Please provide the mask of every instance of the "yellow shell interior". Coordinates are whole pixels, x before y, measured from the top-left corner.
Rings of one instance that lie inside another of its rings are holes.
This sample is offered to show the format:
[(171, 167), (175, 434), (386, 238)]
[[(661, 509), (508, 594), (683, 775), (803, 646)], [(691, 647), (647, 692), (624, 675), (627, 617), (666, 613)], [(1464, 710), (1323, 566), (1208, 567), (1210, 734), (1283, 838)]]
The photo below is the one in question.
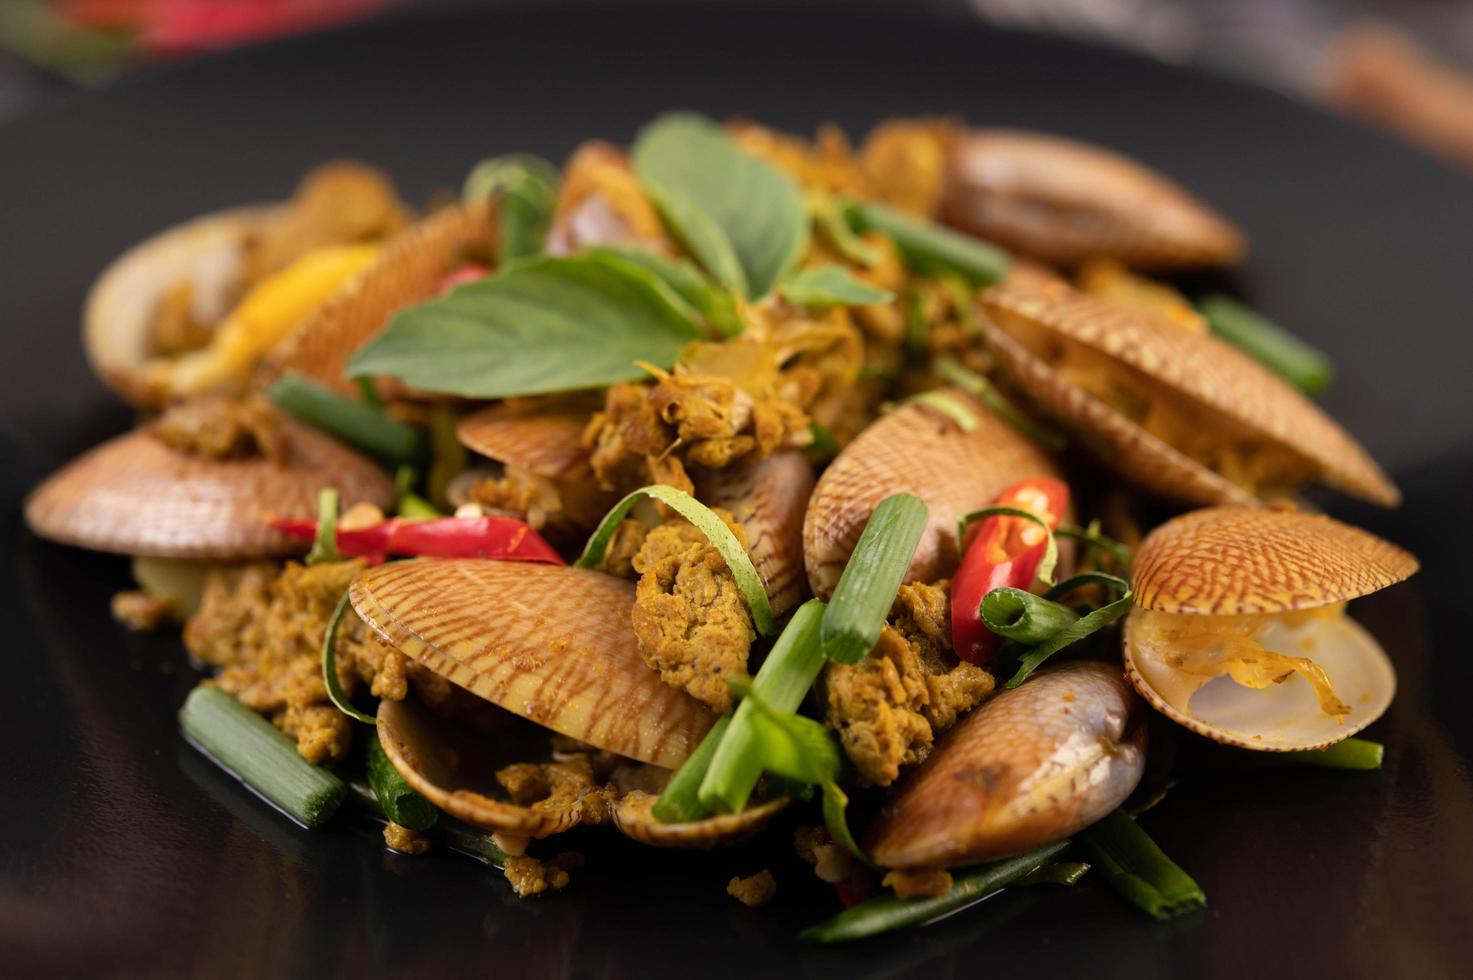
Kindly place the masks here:
[(1179, 723), (1217, 741), (1249, 749), (1273, 751), (1320, 748), (1349, 737), (1375, 721), (1386, 709), (1395, 693), (1395, 674), (1389, 659), (1376, 641), (1337, 605), (1281, 614), (1234, 616), (1183, 615), (1136, 609), (1126, 624), (1125, 655), (1129, 679), (1153, 705)]

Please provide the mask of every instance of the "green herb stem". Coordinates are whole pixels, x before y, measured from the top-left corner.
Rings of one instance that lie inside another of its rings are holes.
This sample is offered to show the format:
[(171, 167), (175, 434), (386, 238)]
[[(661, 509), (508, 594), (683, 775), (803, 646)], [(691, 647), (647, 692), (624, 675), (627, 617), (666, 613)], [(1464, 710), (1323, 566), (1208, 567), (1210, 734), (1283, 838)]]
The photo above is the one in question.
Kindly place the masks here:
[(933, 898), (903, 899), (887, 894), (853, 906), (825, 921), (801, 931), (800, 938), (825, 943), (845, 942), (860, 939), (927, 922), (961, 910), (1024, 878), (1063, 853), (1070, 845), (1066, 839), (1029, 852), (974, 868), (954, 876), (953, 886), (946, 895)]
[(498, 258), (502, 263), (542, 251), (556, 203), (559, 175), (555, 166), (540, 158), (525, 154), (514, 154), (480, 161), (467, 176), (462, 196), (467, 201), (496, 200), (498, 205)]
[(1093, 524), (1088, 528), (1081, 528), (1071, 525), (1062, 525), (1054, 531), (1055, 535), (1079, 541), (1087, 547), (1107, 553), (1123, 569), (1129, 569), (1133, 559), (1131, 548), (1100, 533)]
[(336, 544), (336, 529), (340, 502), (337, 488), (327, 487), (319, 491), (318, 500), (318, 515), (316, 531), (312, 545), (305, 559), (307, 565), (341, 562), (344, 557), (338, 552)]
[(700, 789), (714, 757), (732, 720), (732, 716), (720, 716), (702, 741), (676, 772), (653, 807), (654, 817), (664, 823), (685, 823), (703, 818), (712, 811), (700, 802)]
[(921, 499), (907, 494), (898, 494), (881, 501), (874, 510), (843, 572), (821, 620), (820, 633), (823, 652), (829, 659), (846, 664), (857, 663), (874, 647), (927, 524), (928, 511)]
[(1328, 388), (1333, 379), (1333, 366), (1327, 355), (1301, 340), (1245, 304), (1221, 294), (1205, 296), (1198, 304), (1198, 309), (1206, 319), (1212, 332), (1245, 352), (1307, 394), (1317, 394)]
[(1071, 608), (1017, 588), (999, 586), (985, 595), (980, 605), (981, 618), (990, 631), (1007, 639), (1026, 644), (1038, 644), (1050, 638), (1079, 619), (1080, 615)]
[(369, 739), (367, 772), (371, 788), (386, 818), (410, 830), (421, 831), (427, 830), (435, 824), (439, 810), (407, 783), (388, 757), (377, 737)]
[(1282, 753), (1284, 759), (1298, 765), (1322, 768), (1367, 771), (1381, 769), (1385, 747), (1380, 743), (1358, 738), (1347, 738), (1321, 750), (1305, 750)]
[(303, 422), (330, 434), (374, 457), (390, 467), (415, 463), (423, 456), (423, 440), (416, 427), (394, 420), (370, 405), (346, 397), (301, 375), (288, 373), (274, 382), (267, 392), (268, 399), (279, 408)]
[(1206, 897), (1199, 885), (1166, 855), (1129, 815), (1118, 809), (1078, 835), (1079, 845), (1115, 892), (1157, 919), (1164, 919), (1199, 909), (1206, 905)]
[(307, 762), (298, 754), (295, 744), (265, 719), (219, 688), (201, 685), (192, 690), (178, 716), (185, 736), (246, 785), (308, 828), (319, 828), (333, 816), (347, 793), (346, 785), (331, 772)]
[[(753, 680), (752, 690), (776, 711), (796, 712), (826, 661), (819, 640), (819, 628), (825, 607), (822, 601), (812, 598), (795, 612)], [(710, 811), (723, 810), (737, 814), (743, 810), (762, 772), (762, 759), (752, 718), (758, 706), (749, 698), (743, 700), (732, 717), (732, 722), (710, 762), (699, 790), (700, 803)]]
[(1010, 260), (1007, 251), (982, 240), (898, 211), (882, 204), (851, 202), (845, 207), (845, 214), (852, 227), (861, 233), (877, 231), (891, 238), (909, 265), (923, 274), (957, 273), (976, 284), (988, 284), (999, 281), (1006, 276)]

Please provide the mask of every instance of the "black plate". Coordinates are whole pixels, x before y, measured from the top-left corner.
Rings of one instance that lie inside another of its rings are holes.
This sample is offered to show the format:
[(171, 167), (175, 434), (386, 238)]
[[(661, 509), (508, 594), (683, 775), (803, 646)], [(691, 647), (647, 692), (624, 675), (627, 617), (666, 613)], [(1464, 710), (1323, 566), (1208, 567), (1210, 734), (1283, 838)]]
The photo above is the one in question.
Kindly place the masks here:
[[(0, 937), (6, 972), (429, 975), (467, 967), (509, 976), (806, 975), (1166, 976), (1417, 976), (1461, 973), (1473, 923), (1473, 791), (1465, 761), (1473, 741), (1472, 676), (1462, 615), (1473, 467), (1473, 390), (1466, 328), (1473, 240), (1473, 184), (1416, 154), (1267, 92), (1110, 52), (948, 22), (813, 15), (561, 12), (397, 22), (265, 47), (154, 73), (0, 130), (0, 302), (4, 541), (17, 557), (0, 571), (8, 641), (3, 682), (4, 798), (0, 805)], [(496, 874), (448, 854), (413, 860), (386, 854), (367, 825), (305, 833), (216, 771), (178, 739), (173, 713), (193, 681), (174, 640), (131, 636), (108, 619), (107, 597), (127, 580), (125, 562), (42, 544), (19, 527), (19, 499), (48, 470), (127, 423), (127, 414), (87, 372), (77, 341), (78, 311), (87, 283), (112, 256), (153, 230), (211, 208), (283, 194), (304, 169), (330, 155), (357, 155), (389, 169), (413, 199), (455, 183), (478, 156), (523, 148), (557, 159), (590, 135), (626, 141), (641, 121), (671, 105), (750, 115), (800, 131), (832, 118), (856, 134), (887, 114), (932, 112), (1061, 131), (1115, 145), (1178, 177), (1247, 227), (1254, 253), (1231, 285), (1337, 357), (1341, 375), (1327, 403), (1394, 470), (1408, 501), (1396, 514), (1330, 501), (1333, 511), (1408, 545), (1426, 561), (1416, 582), (1358, 603), (1357, 613), (1396, 659), (1402, 688), (1391, 713), (1369, 733), (1389, 744), (1383, 772), (1215, 771), (1189, 777), (1143, 823), (1208, 890), (1209, 910), (1165, 925), (1148, 921), (1097, 885), (1015, 891), (928, 929), (832, 951), (798, 944), (797, 928), (830, 912), (833, 901), (781, 846), (703, 856), (653, 854), (612, 841), (578, 839), (593, 858), (564, 895), (519, 903)], [(771, 865), (779, 876), (779, 901), (751, 911), (722, 894), (727, 875)]]

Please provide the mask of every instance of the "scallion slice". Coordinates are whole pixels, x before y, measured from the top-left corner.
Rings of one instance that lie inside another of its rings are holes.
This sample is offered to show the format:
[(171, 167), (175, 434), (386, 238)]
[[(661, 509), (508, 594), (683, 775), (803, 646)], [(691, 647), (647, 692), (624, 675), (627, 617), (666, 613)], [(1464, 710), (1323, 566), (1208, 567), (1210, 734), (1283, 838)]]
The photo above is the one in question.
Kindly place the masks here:
[(341, 620), (350, 606), (349, 593), (344, 592), (327, 624), (322, 645), (321, 660), (323, 680), (330, 700), (342, 713), (360, 722), (370, 725), (377, 724), (374, 717), (359, 710), (355, 707), (342, 689), (335, 662), (336, 640)]
[(337, 488), (328, 487), (320, 490), (318, 497), (318, 517), (316, 531), (312, 545), (305, 559), (306, 564), (333, 563), (342, 561), (343, 557), (338, 551), (336, 544), (336, 528), (340, 503)]
[(1306, 393), (1317, 394), (1328, 388), (1333, 378), (1333, 369), (1328, 356), (1307, 344), (1245, 304), (1221, 294), (1205, 296), (1198, 304), (1198, 309), (1206, 319), (1212, 332), (1243, 351)]
[(980, 604), (980, 613), (984, 623), (993, 633), (1018, 643), (1037, 644), (1050, 638), (1079, 619), (1081, 615), (1068, 607), (1020, 589), (1009, 587), (1000, 587), (989, 591)]
[(423, 441), (418, 430), (407, 424), (394, 420), (375, 407), (343, 396), (333, 390), (297, 374), (288, 373), (275, 381), (267, 391), (267, 396), (274, 405), (305, 423), (322, 430), (363, 451), (391, 467), (417, 463), (424, 455)]
[(699, 792), (712, 760), (732, 721), (732, 715), (719, 717), (697, 747), (676, 772), (652, 808), (653, 815), (662, 823), (685, 823), (701, 819), (712, 812), (700, 802)]
[(801, 931), (799, 938), (825, 943), (835, 943), (856, 940), (927, 922), (954, 913), (990, 896), (1036, 871), (1063, 853), (1071, 842), (1064, 840), (1019, 855), (976, 867), (956, 875), (951, 889), (946, 895), (934, 898), (905, 899), (889, 894), (855, 905), (820, 923)]
[(943, 391), (932, 391), (920, 392), (885, 407), (886, 411), (906, 405), (915, 404), (926, 405), (939, 411), (951, 418), (964, 433), (974, 432), (980, 426), (980, 421), (970, 407)]
[(433, 519), (444, 516), (441, 511), (414, 490), (418, 475), (414, 468), (407, 466), (400, 466), (396, 472), (395, 478), (396, 498), (396, 511), (399, 516), (410, 520)]
[(1018, 669), (1005, 685), (1009, 690), (1018, 687), (1040, 666), (1057, 652), (1087, 637), (1123, 616), (1132, 607), (1133, 593), (1128, 583), (1121, 578), (1103, 573), (1092, 572), (1077, 575), (1060, 583), (1046, 593), (1045, 599), (1054, 600), (1085, 584), (1104, 584), (1120, 590), (1121, 594), (1117, 600), (1100, 607), (1085, 615), (1030, 650), (1020, 658)]
[(979, 520), (995, 516), (1015, 517), (1027, 520), (1041, 527), (1047, 536), (1047, 542), (1044, 555), (1034, 576), (1047, 585), (1054, 585), (1053, 575), (1058, 563), (1058, 549), (1054, 531), (1042, 517), (1028, 510), (1006, 506), (994, 506), (970, 512), (959, 519), (957, 527), (957, 542), (959, 552), (963, 552), (966, 534), (971, 524)]
[(336, 775), (301, 758), (293, 742), (262, 717), (219, 688), (201, 685), (191, 692), (178, 715), (184, 734), (198, 747), (254, 791), (312, 830), (325, 824), (336, 811), (346, 794), (346, 786)]
[(370, 785), (387, 819), (411, 830), (420, 831), (427, 830), (436, 823), (439, 812), (427, 799), (411, 787), (389, 759), (378, 738), (368, 739), (368, 752), (367, 771)]
[(987, 378), (967, 368), (950, 355), (941, 355), (933, 360), (932, 368), (943, 379), (975, 396), (1000, 417), (1027, 438), (1052, 451), (1062, 451), (1067, 445), (1065, 438), (1058, 433), (1033, 421), (1001, 394)]
[(727, 563), (750, 610), (755, 628), (760, 635), (771, 635), (775, 628), (773, 611), (760, 577), (746, 551), (727, 525), (708, 508), (690, 495), (674, 487), (656, 484), (632, 491), (612, 508), (594, 531), (575, 567), (592, 568), (601, 561), (616, 529), (642, 497), (652, 498), (669, 506), (703, 533)]
[(1098, 522), (1092, 522), (1088, 528), (1081, 528), (1071, 525), (1062, 525), (1054, 531), (1054, 535), (1079, 541), (1087, 547), (1104, 552), (1112, 557), (1122, 569), (1129, 569), (1133, 560), (1131, 549), (1125, 545), (1106, 536), (1098, 531)]
[(829, 659), (846, 664), (857, 663), (874, 647), (927, 524), (928, 510), (920, 499), (908, 494), (898, 494), (884, 499), (876, 506), (843, 572), (821, 620), (820, 635), (823, 652)]
[[(794, 712), (799, 707), (825, 662), (819, 638), (819, 628), (825, 607), (822, 601), (812, 598), (794, 613), (752, 681), (752, 693), (778, 712)], [(700, 786), (699, 799), (708, 812), (719, 810), (740, 814), (764, 768), (753, 717), (759, 706), (752, 698), (744, 698), (734, 714), (731, 724), (716, 750)]]
[(988, 284), (999, 281), (1006, 276), (1010, 260), (1006, 251), (988, 242), (873, 202), (851, 202), (845, 206), (845, 215), (851, 226), (861, 233), (877, 231), (892, 239), (909, 266), (924, 274), (956, 273), (975, 283)]
[(1071, 887), (1079, 882), (1092, 867), (1087, 863), (1079, 862), (1056, 862), (1037, 869), (1014, 883), (1020, 886), (1049, 885), (1059, 885)]
[(1381, 743), (1353, 737), (1338, 742), (1322, 750), (1303, 750), (1286, 752), (1281, 754), (1286, 761), (1305, 766), (1323, 768), (1367, 771), (1381, 769), (1385, 749)]
[(1164, 919), (1199, 909), (1206, 905), (1206, 898), (1200, 886), (1165, 854), (1128, 814), (1118, 809), (1077, 836), (1079, 844), (1112, 889), (1155, 918)]

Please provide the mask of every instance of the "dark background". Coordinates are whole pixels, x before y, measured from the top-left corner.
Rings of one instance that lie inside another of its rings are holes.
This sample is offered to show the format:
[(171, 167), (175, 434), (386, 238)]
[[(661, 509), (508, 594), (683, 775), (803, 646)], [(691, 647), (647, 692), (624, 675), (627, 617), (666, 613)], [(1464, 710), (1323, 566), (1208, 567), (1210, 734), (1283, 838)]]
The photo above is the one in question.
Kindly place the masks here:
[[(7, 636), (0, 716), (8, 756), (0, 769), (0, 962), (15, 975), (429, 976), (471, 970), (533, 977), (774, 976), (1447, 976), (1467, 975), (1473, 882), (1473, 740), (1463, 567), (1472, 537), (1466, 496), (1473, 483), (1473, 393), (1466, 382), (1468, 262), (1473, 253), (1473, 192), (1463, 174), (1266, 88), (1245, 87), (1101, 49), (930, 20), (930, 12), (745, 14), (704, 9), (685, 14), (656, 11), (408, 19), (155, 69), (83, 97), (62, 96), (0, 127), (0, 540), (14, 557), (0, 566)], [(1109, 143), (1175, 175), (1244, 225), (1255, 249), (1242, 270), (1223, 282), (1336, 356), (1340, 376), (1325, 402), (1394, 471), (1408, 504), (1392, 514), (1321, 497), (1333, 512), (1409, 546), (1426, 564), (1416, 581), (1357, 603), (1356, 614), (1392, 653), (1402, 687), (1390, 714), (1367, 734), (1388, 744), (1386, 768), (1370, 774), (1235, 769), (1186, 747), (1194, 768), (1143, 824), (1206, 888), (1210, 908), (1172, 923), (1154, 924), (1089, 879), (1074, 889), (1015, 890), (927, 929), (833, 951), (797, 944), (796, 929), (831, 912), (833, 900), (781, 843), (706, 856), (649, 852), (590, 831), (567, 842), (594, 858), (563, 895), (517, 902), (499, 875), (448, 853), (408, 859), (384, 852), (371, 825), (350, 820), (309, 835), (263, 805), (179, 742), (173, 712), (194, 681), (173, 639), (129, 635), (108, 618), (107, 597), (126, 582), (125, 562), (46, 545), (20, 529), (19, 499), (43, 474), (130, 421), (87, 371), (77, 343), (77, 313), (87, 284), (113, 255), (155, 229), (214, 207), (281, 194), (309, 165), (331, 155), (357, 155), (393, 172), (410, 200), (454, 184), (480, 156), (524, 148), (558, 159), (589, 135), (625, 141), (648, 116), (671, 105), (750, 115), (799, 132), (832, 118), (856, 134), (891, 113), (954, 112), (978, 122), (1030, 125)], [(775, 905), (748, 911), (723, 894), (727, 877), (768, 866), (780, 881)]]

